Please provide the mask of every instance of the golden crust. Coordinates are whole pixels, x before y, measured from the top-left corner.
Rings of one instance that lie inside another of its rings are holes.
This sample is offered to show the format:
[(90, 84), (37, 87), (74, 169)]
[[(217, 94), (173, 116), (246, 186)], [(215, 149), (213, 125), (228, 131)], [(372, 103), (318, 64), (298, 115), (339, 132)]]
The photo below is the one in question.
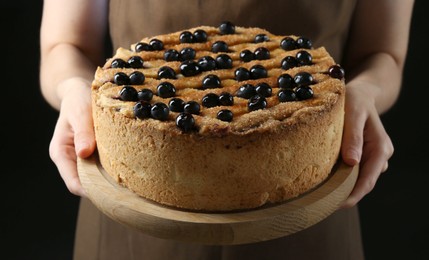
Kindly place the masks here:
[[(142, 56), (146, 66), (139, 70), (146, 75), (145, 83), (135, 89), (148, 88), (154, 90), (161, 81), (155, 78), (159, 67), (167, 64), (179, 73), (178, 62), (166, 62), (162, 60), (163, 51), (143, 52), (137, 53), (131, 50), (121, 49), (101, 68), (97, 70), (92, 88), (94, 124), (100, 161), (107, 172), (117, 181), (143, 197), (168, 205), (189, 209), (219, 211), (255, 208), (264, 204), (281, 202), (299, 195), (313, 188), (327, 178), (339, 155), (343, 125), (345, 90), (344, 81), (332, 78), (327, 74), (328, 68), (336, 63), (324, 48), (307, 50), (313, 57), (313, 65), (293, 68), (286, 71), (280, 68), (281, 59), (288, 55), (293, 56), (300, 50), (286, 51), (279, 48), (280, 40), (284, 37), (273, 35), (263, 29), (237, 27), (235, 35), (220, 36), (216, 27), (199, 27), (188, 30), (204, 29), (209, 35), (208, 43), (178, 44), (180, 32), (154, 37), (163, 41), (167, 49), (174, 48), (179, 50), (190, 45), (197, 50), (197, 58), (206, 55), (217, 56), (207, 50), (212, 43), (220, 39), (228, 43), (234, 65), (233, 69), (209, 71), (193, 77), (184, 77), (178, 74), (178, 79), (170, 80), (176, 87), (178, 96), (186, 101), (199, 100), (207, 93), (235, 92), (243, 84), (265, 82), (275, 87), (277, 77), (285, 72), (293, 76), (298, 72), (305, 71), (313, 75), (315, 84), (311, 85), (314, 92), (313, 98), (295, 102), (279, 102), (277, 96), (278, 88), (273, 88), (273, 95), (267, 98), (268, 108), (247, 112), (247, 100), (234, 96), (234, 106), (209, 108), (202, 107), (200, 115), (194, 115), (198, 130), (185, 134), (174, 124), (177, 113), (171, 112), (167, 121), (160, 121), (153, 119), (135, 119), (132, 110), (135, 102), (124, 102), (117, 98), (121, 87), (112, 83), (114, 74), (120, 70), (128, 74), (137, 69), (113, 69), (109, 67), (112, 60), (116, 58), (126, 59), (134, 55)], [(268, 78), (238, 82), (234, 80), (234, 70), (238, 67), (249, 68), (256, 64), (261, 64), (268, 69)], [(260, 46), (267, 47), (271, 53), (271, 59), (241, 63), (237, 54), (243, 49), (253, 50)], [(208, 74), (216, 74), (222, 79), (222, 88), (199, 90), (202, 78)], [(216, 112), (224, 108), (230, 109), (234, 115), (233, 122), (224, 122), (216, 119)], [(252, 43), (255, 34), (266, 33), (271, 41), (256, 44)], [(168, 103), (168, 99), (164, 99), (154, 95), (153, 102)], [(152, 38), (145, 38), (141, 42), (147, 42)]]

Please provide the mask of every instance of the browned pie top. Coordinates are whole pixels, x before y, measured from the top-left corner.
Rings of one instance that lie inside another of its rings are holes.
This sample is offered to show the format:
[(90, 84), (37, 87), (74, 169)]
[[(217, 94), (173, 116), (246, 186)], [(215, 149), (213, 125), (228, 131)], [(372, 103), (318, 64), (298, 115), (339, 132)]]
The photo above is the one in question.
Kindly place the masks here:
[[(159, 50), (152, 50), (136, 51), (136, 44), (132, 45), (130, 49), (119, 48), (114, 56), (106, 61), (103, 67), (98, 68), (93, 83), (93, 97), (95, 105), (111, 110), (133, 120), (142, 125), (159, 129), (166, 129), (179, 133), (186, 132), (204, 134), (225, 134), (229, 133), (240, 134), (256, 131), (262, 131), (275, 130), (276, 126), (282, 127), (307, 120), (305, 115), (314, 116), (327, 111), (337, 102), (339, 95), (344, 95), (345, 87), (343, 75), (337, 76), (340, 68), (323, 47), (315, 48), (298, 46), (291, 50), (285, 50), (281, 45), (282, 40), (289, 37), (296, 41), (298, 36), (284, 36), (274, 35), (267, 31), (259, 28), (235, 27), (235, 32), (231, 34), (224, 34), (216, 27), (202, 26), (173, 33), (142, 39), (140, 43), (148, 43), (155, 38), (163, 43), (163, 48)], [(168, 106), (171, 98), (179, 98), (184, 102), (195, 101), (201, 106), (198, 114), (186, 113), (195, 120), (194, 125), (185, 131), (176, 125), (177, 117), (182, 116), (184, 112), (175, 112), (168, 109), (168, 115), (166, 119), (160, 120), (152, 117), (140, 118), (135, 116), (134, 109), (136, 103), (144, 103), (146, 107), (152, 108), (157, 103), (163, 103)], [(192, 60), (198, 63), (199, 59), (205, 56), (209, 56), (215, 59), (220, 55), (228, 55), (232, 60), (232, 67), (227, 69), (217, 69), (206, 71), (202, 71), (194, 76), (184, 76), (181, 72), (180, 66), (185, 60), (167, 61), (163, 58), (167, 50), (175, 49), (179, 52), (185, 48), (192, 48), (195, 52), (195, 56)], [(282, 74), (288, 74), (293, 78), (302, 71), (311, 74), (313, 81), (309, 84), (302, 84), (301, 89), (310, 88), (312, 95), (290, 101), (286, 101), (279, 97), (279, 92), (297, 93), (301, 85), (295, 83), (286, 89), (279, 86), (278, 79)], [(136, 99), (129, 101), (122, 100), (120, 93), (125, 85), (129, 85), (137, 91), (148, 89), (152, 91), (154, 97), (148, 101), (140, 101)], [(271, 88), (272, 94), (268, 96), (256, 93), (251, 98), (241, 97), (238, 93), (241, 86), (248, 84), (257, 87), (258, 83), (267, 83)], [(202, 100), (208, 93), (213, 93), (219, 96), (223, 93), (230, 93), (233, 97), (233, 105), (218, 105), (211, 107), (204, 107)], [(251, 78), (244, 80), (237, 80), (235, 74), (237, 68), (246, 68), (249, 72), (254, 65), (261, 65), (267, 72), (266, 76), (259, 78)], [(142, 72), (145, 77), (144, 82), (138, 85), (124, 84), (115, 84), (115, 73), (122, 72), (129, 76), (136, 71)], [(201, 42), (181, 43), (180, 36), (182, 32), (187, 31), (192, 34), (197, 30), (202, 30), (207, 33), (207, 41)], [(254, 59), (250, 61), (244, 61), (240, 59), (240, 53), (245, 49), (252, 53), (262, 47), (269, 51), (269, 59)], [(143, 59), (143, 66), (134, 68), (127, 66), (112, 67), (112, 61), (122, 60), (125, 64), (130, 58), (137, 56)], [(157, 94), (157, 87), (164, 82), (169, 82), (175, 87), (175, 96), (162, 97)], [(209, 75), (215, 75), (219, 77), (221, 85), (215, 88), (204, 88), (202, 83), (204, 78)], [(167, 66), (174, 70), (175, 78), (158, 78), (158, 71), (162, 66)], [(213, 52), (212, 47), (214, 43), (222, 40), (228, 47), (226, 52)], [(298, 52), (307, 52), (311, 57), (310, 63), (299, 65)], [(216, 117), (221, 110), (229, 110), (232, 114), (232, 118), (226, 122)], [(298, 62), (297, 66), (287, 67), (282, 66), (282, 62), (287, 57)], [(249, 109), (249, 102), (255, 102), (255, 100), (266, 101), (266, 105), (258, 106), (255, 110)], [(266, 35), (265, 41), (255, 43), (255, 36), (261, 34)], [(253, 98), (256, 94), (260, 98)]]

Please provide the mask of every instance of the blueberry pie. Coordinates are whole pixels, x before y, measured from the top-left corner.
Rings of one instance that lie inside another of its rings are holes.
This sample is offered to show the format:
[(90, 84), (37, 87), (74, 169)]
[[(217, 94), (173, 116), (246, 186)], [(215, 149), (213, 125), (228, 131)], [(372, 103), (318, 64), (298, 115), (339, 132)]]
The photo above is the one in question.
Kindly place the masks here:
[(127, 48), (119, 48), (113, 57), (97, 69), (92, 86), (93, 117), (99, 158), (102, 166), (117, 182), (144, 198), (166, 205), (189, 210), (222, 211), (252, 209), (265, 205), (280, 203), (309, 191), (325, 180), (338, 160), (343, 129), (345, 92), (344, 70), (333, 59), (324, 47), (315, 47), (309, 38), (293, 35), (279, 36), (260, 28), (248, 28), (237, 26), (230, 22), (224, 22), (217, 27), (203, 26), (183, 30), (174, 33), (145, 38)]

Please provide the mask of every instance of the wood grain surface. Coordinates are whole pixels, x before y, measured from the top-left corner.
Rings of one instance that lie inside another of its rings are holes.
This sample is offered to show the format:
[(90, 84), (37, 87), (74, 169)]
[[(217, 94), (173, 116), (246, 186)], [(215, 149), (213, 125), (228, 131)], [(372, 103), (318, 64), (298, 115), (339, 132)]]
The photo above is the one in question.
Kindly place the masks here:
[(339, 161), (328, 179), (315, 189), (297, 198), (280, 204), (263, 207), (248, 211), (217, 213), (193, 212), (161, 205), (143, 198), (114, 182), (101, 166), (96, 154), (87, 159), (78, 159), (78, 172), (82, 184), (93, 204), (105, 214), (116, 221), (156, 237), (215, 245), (228, 245), (249, 243), (273, 239), (292, 234), (316, 224), (334, 212), (350, 193), (356, 181), (358, 174), (358, 167), (350, 167)]

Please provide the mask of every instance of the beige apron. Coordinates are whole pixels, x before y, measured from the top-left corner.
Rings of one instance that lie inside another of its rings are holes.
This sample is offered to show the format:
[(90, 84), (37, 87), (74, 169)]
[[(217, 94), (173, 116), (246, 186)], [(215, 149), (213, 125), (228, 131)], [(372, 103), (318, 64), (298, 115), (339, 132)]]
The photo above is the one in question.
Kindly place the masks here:
[[(110, 29), (114, 50), (119, 46), (127, 47), (144, 37), (182, 30), (201, 25), (217, 25), (226, 19), (240, 26), (254, 26), (264, 28), (274, 33), (283, 35), (292, 34), (306, 36), (312, 40), (314, 46), (325, 46), (338, 62), (340, 62), (356, 0), (286, 0), (282, 1), (240, 0), (177, 0), (173, 1), (161, 0), (110, 0)], [(74, 259), (79, 260), (129, 260), (136, 259), (163, 260), (226, 259), (230, 260), (275, 259), (332, 260), (363, 259), (359, 220), (357, 207), (338, 211), (319, 223), (307, 229), (292, 235), (269, 241), (252, 244), (229, 246), (208, 246), (155, 238), (131, 229), (113, 221), (99, 211), (86, 199), (81, 199), (75, 245)]]
[(127, 47), (145, 37), (182, 30), (202, 25), (218, 26), (223, 20), (228, 20), (239, 26), (251, 27), (252, 26), (264, 28), (273, 33), (283, 35), (291, 34), (305, 36), (309, 38), (314, 42), (314, 46), (325, 46), (334, 58), (340, 63), (342, 51), (347, 38), (347, 34), (353, 13), (356, 0), (265, 0), (176, 0), (172, 1), (162, 0), (110, 0), (110, 29), (114, 50), (119, 47)]

